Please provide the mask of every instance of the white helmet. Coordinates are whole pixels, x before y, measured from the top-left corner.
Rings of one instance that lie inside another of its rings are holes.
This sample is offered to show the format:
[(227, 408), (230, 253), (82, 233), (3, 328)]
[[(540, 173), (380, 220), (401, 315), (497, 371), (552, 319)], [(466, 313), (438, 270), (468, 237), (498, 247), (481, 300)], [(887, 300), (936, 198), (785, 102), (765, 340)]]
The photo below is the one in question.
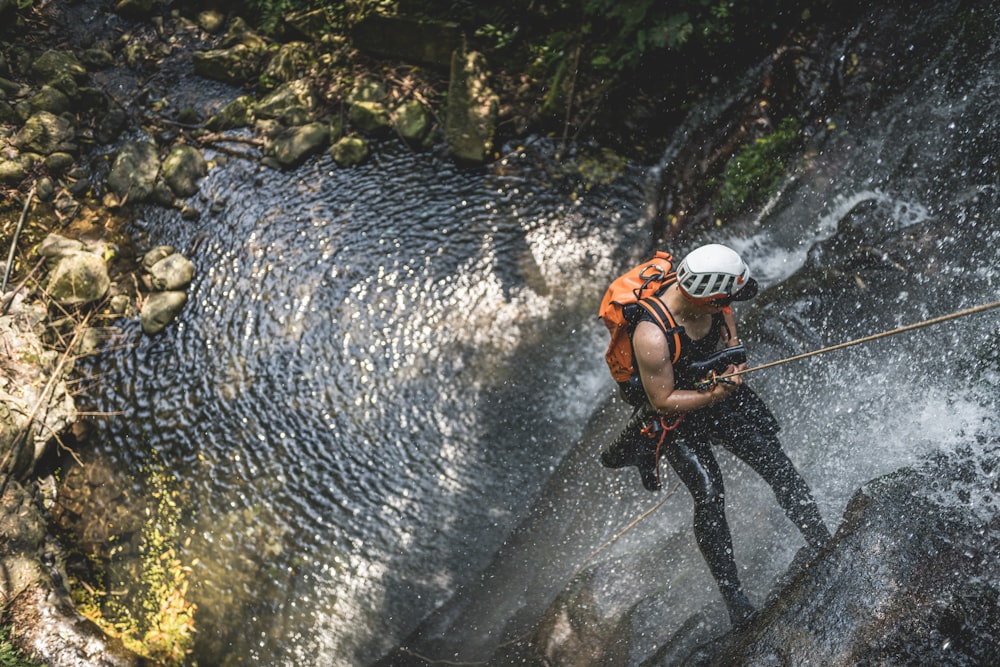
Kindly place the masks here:
[(729, 301), (739, 301), (751, 299), (757, 292), (757, 282), (751, 277), (749, 268), (735, 251), (723, 245), (717, 244), (709, 244), (700, 247), (689, 253), (681, 262), (677, 270), (678, 283), (684, 293), (693, 298), (700, 299), (719, 299)]

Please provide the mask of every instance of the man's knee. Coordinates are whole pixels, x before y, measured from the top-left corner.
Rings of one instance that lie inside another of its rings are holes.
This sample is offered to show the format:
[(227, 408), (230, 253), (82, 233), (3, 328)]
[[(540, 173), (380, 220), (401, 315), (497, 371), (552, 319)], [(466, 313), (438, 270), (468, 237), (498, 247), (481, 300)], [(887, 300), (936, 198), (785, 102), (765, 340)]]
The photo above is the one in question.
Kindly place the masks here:
[(721, 484), (708, 483), (700, 487), (697, 491), (693, 491), (692, 494), (696, 508), (716, 509), (724, 507), (725, 493)]

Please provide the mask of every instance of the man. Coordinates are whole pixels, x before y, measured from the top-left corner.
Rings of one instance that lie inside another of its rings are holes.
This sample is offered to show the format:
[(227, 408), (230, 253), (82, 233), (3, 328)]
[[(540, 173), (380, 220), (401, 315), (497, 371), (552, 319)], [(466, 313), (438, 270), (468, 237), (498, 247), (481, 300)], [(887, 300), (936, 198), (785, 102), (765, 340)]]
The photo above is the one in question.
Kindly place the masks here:
[[(767, 407), (739, 376), (704, 384), (706, 372), (697, 365), (714, 354), (742, 351), (729, 304), (754, 297), (758, 286), (738, 253), (723, 245), (711, 244), (693, 250), (679, 264), (676, 278), (655, 298), (672, 317), (675, 327), (666, 329), (644, 310), (635, 325), (631, 338), (637, 372), (622, 387), (622, 394), (637, 410), (618, 439), (601, 456), (602, 464), (613, 469), (636, 464), (647, 489), (659, 490), (659, 457), (664, 457), (692, 495), (694, 502), (694, 531), (697, 542), (727, 606), (733, 628), (742, 629), (756, 614), (740, 585), (730, 531), (725, 515), (723, 479), (710, 445), (720, 444), (749, 465), (771, 486), (781, 507), (802, 533), (811, 548), (818, 550), (831, 538), (808, 487), (783, 450), (776, 434), (781, 429)], [(745, 355), (735, 354), (722, 375), (746, 369)]]

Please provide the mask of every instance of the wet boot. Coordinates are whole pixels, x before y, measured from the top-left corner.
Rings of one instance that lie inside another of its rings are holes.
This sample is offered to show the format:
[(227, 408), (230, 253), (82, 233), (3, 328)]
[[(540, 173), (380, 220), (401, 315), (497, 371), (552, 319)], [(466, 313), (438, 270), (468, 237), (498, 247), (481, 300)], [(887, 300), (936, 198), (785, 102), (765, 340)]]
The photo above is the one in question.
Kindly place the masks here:
[(750, 626), (758, 614), (758, 612), (750, 602), (742, 591), (738, 590), (727, 594), (724, 593), (724, 599), (727, 607), (733, 631), (740, 632)]
[(816, 509), (814, 518), (809, 522), (799, 526), (802, 533), (809, 547), (814, 551), (818, 553), (824, 549), (832, 539), (832, 535), (824, 523)]

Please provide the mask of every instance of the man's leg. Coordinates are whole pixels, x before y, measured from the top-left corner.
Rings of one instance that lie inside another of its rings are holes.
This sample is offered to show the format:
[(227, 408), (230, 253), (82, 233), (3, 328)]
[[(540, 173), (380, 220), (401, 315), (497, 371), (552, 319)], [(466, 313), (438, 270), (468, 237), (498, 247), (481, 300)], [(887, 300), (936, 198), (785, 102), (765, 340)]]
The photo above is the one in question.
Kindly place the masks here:
[(658, 491), (661, 487), (659, 476), (658, 455), (659, 433), (649, 433), (645, 432), (647, 426), (652, 423), (656, 415), (650, 406), (636, 409), (623, 430), (609, 448), (602, 452), (600, 458), (603, 466), (610, 468), (620, 468), (633, 465), (638, 467), (644, 487), (651, 491)]
[(817, 550), (823, 548), (832, 537), (824, 522), (808, 486), (782, 448), (777, 436), (753, 432), (743, 432), (725, 446), (758, 473), (771, 487), (779, 504), (789, 518), (801, 532), (809, 546)]
[(755, 610), (742, 591), (733, 552), (731, 533), (725, 515), (723, 479), (717, 463), (707, 443), (689, 442), (682, 437), (664, 444), (662, 454), (691, 493), (694, 503), (694, 533), (698, 545), (726, 603), (732, 624), (736, 629), (745, 626), (755, 614)]

